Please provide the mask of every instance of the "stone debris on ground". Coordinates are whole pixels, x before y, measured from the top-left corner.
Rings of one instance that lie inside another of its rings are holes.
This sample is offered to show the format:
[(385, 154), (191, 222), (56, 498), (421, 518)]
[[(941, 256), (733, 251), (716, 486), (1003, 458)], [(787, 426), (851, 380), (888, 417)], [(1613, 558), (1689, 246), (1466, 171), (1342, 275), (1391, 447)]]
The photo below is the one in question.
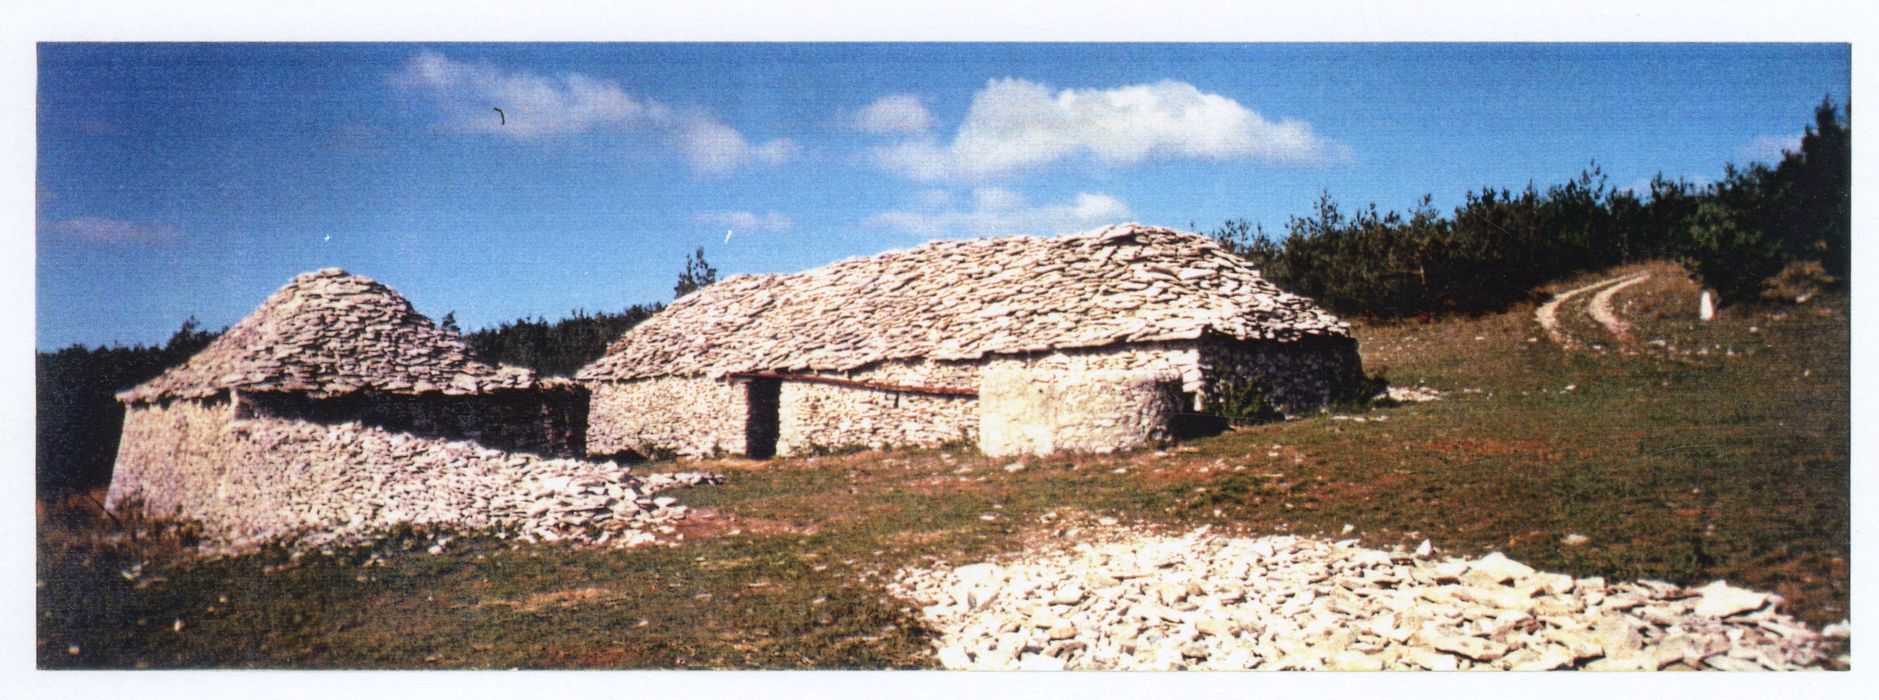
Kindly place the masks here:
[(1441, 392), (1433, 388), (1424, 386), (1410, 387), (1403, 387), (1391, 386), (1386, 391), (1386, 397), (1390, 400), (1400, 403), (1418, 403), (1439, 400)]
[(1205, 527), (1183, 536), (1159, 536), (1114, 529), (1070, 547), (1031, 552), (1012, 560), (946, 568), (901, 570), (892, 584), (895, 594), (920, 604), (923, 618), (942, 633), (935, 650), (944, 668), (987, 670), (1410, 670), (1698, 670), (1794, 670), (1826, 664), (1829, 638), (1851, 637), (1845, 622), (1826, 635), (1779, 611), (1781, 598), (1716, 582), (1694, 589), (1657, 581), (1615, 582), (1539, 571), (1497, 553), (1475, 559), (1443, 558), (1359, 547), (1354, 540), (1332, 541), (1294, 536), (1230, 537), (1211, 535)]
[[(240, 553), (271, 542), (296, 550), (365, 544), (406, 525), (460, 532), (480, 531), (521, 541), (623, 547), (653, 543), (676, 533), (675, 522), (689, 518), (689, 509), (670, 496), (655, 495), (680, 487), (722, 484), (722, 476), (703, 472), (652, 473), (641, 476), (619, 463), (553, 458), (494, 450), (469, 442), (424, 439), (353, 423), (322, 427), (298, 421), (253, 421), (256, 439), (321, 445), (302, 466), (301, 485), (287, 489), (292, 497), (231, 487), (229, 493), (245, 493), (275, 508), (238, 507), (208, 530), (229, 534), (204, 541), (204, 552)], [(282, 438), (283, 433), (318, 433), (318, 440)], [(274, 514), (264, 521), (256, 515), (264, 511)], [(364, 464), (363, 470), (334, 466)], [(274, 449), (271, 454), (290, 454), (291, 450)]]

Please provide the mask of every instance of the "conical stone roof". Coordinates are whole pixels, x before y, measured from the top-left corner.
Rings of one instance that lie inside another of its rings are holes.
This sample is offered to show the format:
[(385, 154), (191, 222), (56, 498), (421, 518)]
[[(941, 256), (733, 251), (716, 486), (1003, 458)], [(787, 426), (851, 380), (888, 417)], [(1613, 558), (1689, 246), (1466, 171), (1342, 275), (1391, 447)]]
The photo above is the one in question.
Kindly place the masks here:
[(993, 355), (1218, 336), (1286, 342), (1313, 336), (1349, 337), (1348, 326), (1308, 299), (1279, 290), (1242, 259), (1205, 236), (1130, 223), (1058, 237), (1016, 237), (934, 242), (906, 250), (847, 260), (801, 274), (737, 276), (695, 292), (624, 334), (604, 356), (575, 375), (582, 381), (621, 381), (660, 376), (712, 376), (751, 371), (844, 371), (895, 359), (970, 360)]
[(189, 360), (148, 382), (116, 395), (124, 403), (213, 396), (226, 390), (292, 392), (323, 398), (365, 391), (400, 394), (439, 393), (457, 395), (531, 386), (533, 374), (524, 368), (492, 366), (478, 360), (459, 334), (439, 328), (394, 290), (368, 278), (331, 268), (302, 274), (267, 298), (258, 308)]

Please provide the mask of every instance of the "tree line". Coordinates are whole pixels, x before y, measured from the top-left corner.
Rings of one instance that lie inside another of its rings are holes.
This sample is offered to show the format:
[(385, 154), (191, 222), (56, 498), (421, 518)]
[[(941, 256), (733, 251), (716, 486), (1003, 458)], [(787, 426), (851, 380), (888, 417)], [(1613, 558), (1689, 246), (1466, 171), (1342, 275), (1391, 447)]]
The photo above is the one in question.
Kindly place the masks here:
[(36, 418), (36, 480), (40, 496), (57, 496), (108, 484), (117, 448), (124, 413), (113, 394), (153, 378), (196, 353), (220, 335), (220, 331), (205, 331), (192, 316), (164, 344), (88, 348), (77, 344), (54, 352), (38, 352), (35, 359)]
[(1467, 193), (1462, 204), (1446, 215), (1434, 208), (1428, 195), (1406, 213), (1380, 212), (1374, 204), (1347, 212), (1325, 192), (1309, 215), (1289, 218), (1283, 237), (1272, 237), (1246, 219), (1229, 220), (1210, 235), (1250, 261), (1280, 287), (1314, 298), (1336, 312), (1363, 317), (1433, 316), (1496, 310), (1533, 297), (1537, 286), (1580, 273), (1653, 258), (1681, 260), (1726, 303), (1752, 302), (1780, 291), (1771, 278), (1802, 276), (1820, 284), (1846, 281), (1850, 263), (1850, 127), (1835, 104), (1823, 99), (1798, 146), (1772, 164), (1726, 165), (1723, 180), (1702, 186), (1657, 175), (1644, 193), (1612, 187), (1596, 163), (1570, 181), (1541, 190), (1531, 183), (1521, 190), (1485, 188)]

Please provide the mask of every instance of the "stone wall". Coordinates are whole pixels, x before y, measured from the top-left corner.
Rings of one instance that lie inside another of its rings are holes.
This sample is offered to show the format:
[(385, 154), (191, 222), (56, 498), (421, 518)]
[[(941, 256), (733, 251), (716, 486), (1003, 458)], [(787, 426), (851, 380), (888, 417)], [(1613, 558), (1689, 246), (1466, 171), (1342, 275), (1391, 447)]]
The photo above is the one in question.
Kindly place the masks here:
[(660, 377), (623, 382), (597, 382), (589, 385), (591, 396), (586, 446), (590, 455), (616, 455), (630, 452), (647, 457), (666, 452), (685, 457), (745, 454), (748, 410), (747, 385), (729, 380), (698, 377)]
[[(579, 507), (586, 523), (599, 511), (622, 530), (652, 510), (650, 502), (641, 502), (638, 481), (615, 465), (501, 452), (467, 442), (426, 439), (354, 422), (325, 424), (263, 416), (238, 418), (229, 401), (184, 400), (129, 406), (106, 507), (114, 511), (136, 510), (153, 519), (194, 521), (215, 546), (240, 550), (270, 541), (318, 543), (355, 541), (398, 524), (435, 524), (467, 529), (521, 527), (560, 515), (549, 511)], [(583, 497), (587, 486), (615, 494), (610, 504)], [(583, 496), (578, 504), (564, 506), (553, 495)]]
[(390, 394), (363, 395), (359, 393), (317, 400), (300, 394), (273, 392), (239, 393), (238, 417), (270, 417), (328, 423), (355, 421), (397, 432), (448, 440), (470, 440), (493, 449), (534, 453), (546, 456), (577, 458), (586, 456), (585, 439), (589, 399), (586, 388), (571, 384), (551, 387), (491, 391), (484, 394), (455, 396), (433, 393), (418, 395)]
[(1207, 383), (1196, 396), (1196, 407), (1204, 405), (1208, 387), (1221, 382), (1263, 381), (1267, 386), (1272, 404), (1288, 415), (1316, 412), (1355, 387), (1362, 379), (1361, 363), (1355, 339), (1336, 337), (1313, 337), (1282, 343), (1263, 341), (1256, 342), (1216, 339), (1199, 344), (1199, 373)]
[[(852, 447), (935, 446), (960, 440), (984, 442), (981, 398), (891, 388), (843, 385), (796, 379), (711, 379), (665, 377), (594, 384), (588, 441), (591, 454), (615, 454), (629, 450), (644, 455), (666, 452), (690, 458), (722, 454), (771, 456), (763, 442), (775, 437), (775, 455), (788, 456)], [(1216, 382), (1262, 378), (1272, 399), (1287, 413), (1304, 413), (1323, 407), (1338, 390), (1353, 385), (1361, 373), (1354, 340), (1326, 337), (1281, 342), (1220, 340), (1141, 343), (992, 357), (981, 361), (889, 361), (846, 372), (824, 372), (812, 376), (888, 385), (980, 390), (986, 372), (1018, 372), (1037, 381), (1060, 377), (1068, 396), (1098, 395), (1097, 378), (1135, 386), (1131, 377), (1152, 376), (1173, 380), (1177, 409), (1168, 416), (1200, 412)], [(1137, 430), (1114, 424), (1093, 406), (1110, 406), (1097, 400), (1085, 412), (1097, 433)], [(1118, 411), (1148, 410), (1139, 395), (1116, 397)], [(1065, 415), (1051, 430), (1062, 432), (1065, 444), (1080, 444)], [(1089, 445), (1100, 446), (1116, 440), (1091, 437)], [(1130, 422), (1140, 419), (1131, 413), (1115, 420)]]
[(1200, 347), (1195, 341), (1121, 344), (1092, 348), (1065, 349), (1047, 353), (998, 356), (988, 361), (989, 367), (1021, 367), (1037, 373), (1053, 372), (1072, 375), (1093, 371), (1132, 370), (1172, 375), (1181, 381), (1181, 392), (1198, 395), (1205, 390), (1207, 380), (1202, 370)]
[(988, 456), (1042, 455), (1057, 452), (1108, 453), (1168, 441), (1173, 416), (1184, 409), (1178, 377), (1170, 372), (1138, 369), (1064, 371), (1005, 362), (984, 369), (979, 398), (979, 449)]
[(861, 447), (878, 449), (895, 446), (938, 446), (949, 442), (974, 440), (978, 431), (976, 402), (971, 396), (941, 395), (844, 386), (798, 381), (784, 381), (781, 385), (777, 455), (786, 456), (809, 454), (822, 450)]

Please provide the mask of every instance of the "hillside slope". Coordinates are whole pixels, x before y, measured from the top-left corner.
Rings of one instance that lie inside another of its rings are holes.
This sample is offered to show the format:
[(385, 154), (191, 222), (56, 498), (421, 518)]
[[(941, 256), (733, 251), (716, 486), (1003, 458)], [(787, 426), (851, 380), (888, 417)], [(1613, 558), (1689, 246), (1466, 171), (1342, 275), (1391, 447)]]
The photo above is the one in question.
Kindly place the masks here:
[(1849, 324), (1845, 294), (1825, 294), (1797, 306), (1724, 309), (1712, 323), (1696, 321), (1696, 288), (1678, 267), (1658, 264), (1606, 271), (1561, 284), (1561, 291), (1648, 270), (1650, 277), (1605, 297), (1614, 316), (1629, 324), (1631, 343), (1612, 336), (1586, 310), (1596, 294), (1577, 295), (1558, 307), (1560, 326), (1585, 342), (1567, 348), (1548, 341), (1529, 306), (1498, 314), (1428, 323), (1357, 324), (1365, 365), (1402, 387), (1434, 389), (1437, 400), (1244, 428), (1159, 451), (1100, 457), (988, 461), (969, 448), (848, 454), (763, 462), (732, 460), (686, 467), (724, 472), (727, 484), (684, 494), (693, 511), (674, 546), (615, 552), (462, 537), (428, 555), (431, 533), (408, 533), (376, 547), (296, 558), (280, 552), (207, 561), (180, 554), (162, 538), (128, 536), (110, 522), (55, 503), (41, 507), (38, 656), (41, 667), (606, 667), (871, 668), (933, 665), (934, 631), (886, 583), (899, 568), (970, 564), (1044, 540), (1076, 540), (1091, 528), (1114, 523), (1178, 534), (1204, 524), (1221, 533), (1328, 535), (1386, 549), (1429, 541), (1443, 555), (1478, 557), (1496, 551), (1546, 571), (1701, 586), (1715, 579), (1782, 595), (1789, 610), (1817, 627), (1849, 617)]

